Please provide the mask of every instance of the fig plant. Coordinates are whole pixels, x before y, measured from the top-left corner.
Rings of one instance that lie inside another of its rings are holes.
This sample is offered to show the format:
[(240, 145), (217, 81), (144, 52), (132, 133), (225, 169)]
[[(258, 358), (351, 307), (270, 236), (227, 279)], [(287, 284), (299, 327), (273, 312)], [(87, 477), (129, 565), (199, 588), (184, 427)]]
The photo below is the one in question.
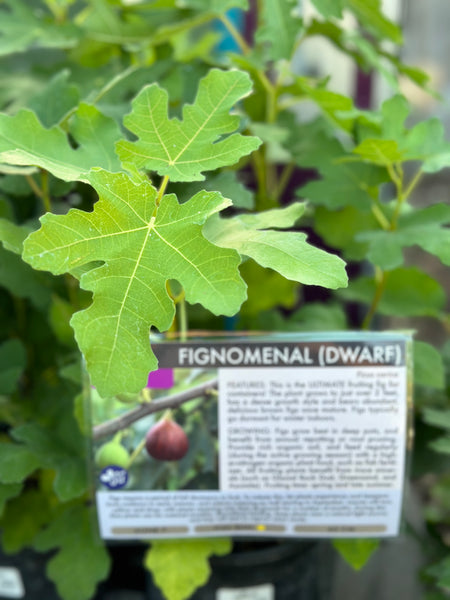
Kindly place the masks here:
[[(410, 126), (408, 104), (396, 83), (401, 75), (426, 88), (427, 74), (398, 60), (402, 31), (381, 12), (379, 0), (313, 0), (316, 16), (305, 18), (296, 0), (155, 1), (95, 0), (5, 0), (0, 3), (0, 385), (0, 503), (3, 552), (13, 553), (29, 546), (39, 552), (55, 551), (46, 568), (63, 600), (88, 600), (111, 569), (107, 545), (99, 540), (94, 524), (86, 464), (86, 418), (80, 378), (82, 354), (92, 382), (101, 396), (131, 398), (146, 386), (147, 374), (158, 366), (149, 342), (149, 329), (186, 331), (189, 326), (215, 329), (230, 327), (273, 330), (323, 330), (381, 326), (394, 316), (410, 327), (416, 317), (431, 319), (448, 331), (444, 288), (430, 271), (409, 263), (405, 250), (414, 245), (446, 266), (450, 264), (448, 203), (417, 204), (411, 201), (420, 182), (450, 165), (450, 145), (444, 140), (442, 123), (432, 119)], [(351, 99), (330, 89), (328, 78), (314, 77), (295, 66), (303, 44), (319, 36), (352, 59), (356, 69), (378, 73), (390, 84), (392, 95), (379, 108), (361, 109)], [(230, 551), (229, 539), (153, 543), (144, 561), (168, 600), (186, 599), (209, 577), (208, 556)], [(415, 346), (417, 396), (431, 409), (436, 396), (423, 390), (445, 386), (440, 350), (419, 338)], [(360, 566), (375, 544), (336, 543), (336, 547), (351, 562)], [(244, 35), (230, 18), (229, 9), (239, 9), (254, 27)], [(343, 27), (346, 13), (355, 17), (353, 31)], [(436, 582), (445, 581), (445, 567), (432, 571)], [(177, 430), (178, 457), (184, 452), (185, 440)], [(16, 527), (17, 514), (30, 515), (23, 527)], [(230, 51), (220, 47), (223, 36), (232, 42)], [(163, 420), (159, 428), (173, 429), (175, 424)]]

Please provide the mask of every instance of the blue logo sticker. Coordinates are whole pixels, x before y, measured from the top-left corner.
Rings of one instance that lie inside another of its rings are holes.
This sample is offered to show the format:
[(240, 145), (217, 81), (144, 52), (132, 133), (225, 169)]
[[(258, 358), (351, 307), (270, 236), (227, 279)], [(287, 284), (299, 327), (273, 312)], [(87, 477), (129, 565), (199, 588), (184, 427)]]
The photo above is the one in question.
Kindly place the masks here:
[(119, 489), (123, 487), (127, 484), (128, 480), (128, 471), (120, 466), (114, 465), (109, 465), (102, 470), (99, 477), (100, 482), (108, 488), (111, 489)]

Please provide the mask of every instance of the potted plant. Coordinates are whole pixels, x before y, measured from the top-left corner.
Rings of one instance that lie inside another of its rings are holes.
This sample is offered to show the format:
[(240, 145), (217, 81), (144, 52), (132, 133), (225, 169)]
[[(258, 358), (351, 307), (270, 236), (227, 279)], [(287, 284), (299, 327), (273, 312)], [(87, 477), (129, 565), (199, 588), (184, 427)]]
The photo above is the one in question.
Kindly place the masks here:
[[(88, 600), (111, 569), (108, 547), (98, 539), (86, 466), (88, 428), (80, 378), (82, 354), (91, 380), (101, 397), (137, 395), (158, 365), (148, 340), (149, 327), (186, 333), (189, 328), (224, 329), (235, 314), (234, 328), (294, 331), (370, 328), (386, 317), (429, 317), (448, 326), (443, 288), (431, 274), (406, 262), (402, 250), (414, 244), (448, 265), (448, 205), (415, 206), (409, 201), (421, 179), (449, 166), (449, 146), (436, 119), (407, 127), (408, 103), (396, 87), (399, 74), (426, 88), (427, 74), (400, 62), (397, 53), (402, 31), (382, 14), (379, 3), (350, 0), (331, 3), (314, 0), (315, 16), (307, 20), (293, 0), (224, 1), (6, 0), (0, 6), (1, 93), (0, 136), (0, 285), (0, 380), (2, 436), (0, 458), (2, 548), (9, 554), (30, 546), (37, 552), (55, 551), (47, 563), (47, 574), (64, 600)], [(328, 87), (328, 77), (314, 77), (293, 67), (302, 45), (315, 36), (326, 40), (351, 59), (357, 69), (379, 73), (393, 86), (393, 95), (374, 110), (362, 109)], [(186, 598), (209, 578), (208, 556), (230, 552), (231, 540), (183, 540), (152, 543), (144, 562), (169, 600)], [(415, 343), (416, 383), (433, 388), (444, 386), (440, 351), (423, 341)], [(358, 567), (373, 551), (373, 542), (336, 542), (337, 549)], [(244, 34), (230, 17), (229, 9), (240, 9), (250, 28)], [(224, 30), (236, 47), (231, 52), (217, 48)], [(356, 25), (349, 32), (343, 25), (344, 10), (354, 16)], [(385, 50), (385, 40), (396, 45), (393, 51)]]

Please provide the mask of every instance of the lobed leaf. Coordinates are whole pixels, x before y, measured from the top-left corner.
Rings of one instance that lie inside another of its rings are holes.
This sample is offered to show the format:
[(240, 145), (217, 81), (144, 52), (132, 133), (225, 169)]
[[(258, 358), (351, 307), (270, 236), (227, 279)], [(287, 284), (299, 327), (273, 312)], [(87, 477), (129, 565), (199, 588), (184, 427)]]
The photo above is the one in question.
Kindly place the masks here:
[(375, 264), (384, 269), (393, 269), (403, 264), (403, 248), (415, 245), (436, 256), (446, 265), (450, 265), (450, 231), (448, 227), (450, 223), (450, 206), (443, 204), (436, 204), (422, 209), (417, 209), (400, 217), (396, 231), (378, 231), (362, 232), (355, 237), (356, 241), (368, 242), (370, 246), (367, 257)]
[(159, 206), (157, 192), (145, 178), (136, 183), (127, 175), (94, 170), (88, 178), (101, 197), (90, 214), (73, 208), (67, 215), (59, 216), (48, 214), (41, 218), (42, 228), (30, 236), (25, 243), (24, 259), (36, 268), (49, 270), (54, 273), (73, 272), (82, 266), (81, 286), (94, 293), (93, 304), (87, 309), (74, 315), (71, 322), (80, 348), (83, 353), (94, 384), (102, 396), (111, 396), (124, 391), (138, 391), (145, 386), (148, 372), (156, 368), (157, 362), (149, 345), (149, 330), (152, 325), (162, 331), (169, 329), (174, 316), (174, 304), (165, 287), (168, 279), (176, 279), (184, 288), (187, 302), (200, 303), (215, 314), (235, 314), (246, 297), (246, 287), (238, 272), (240, 257), (236, 251), (216, 248), (202, 236), (202, 226), (209, 216), (231, 204), (216, 192), (200, 192), (181, 206), (173, 195), (164, 195)]
[[(393, 315), (401, 317), (416, 316), (428, 316), (440, 318), (445, 305), (446, 296), (442, 286), (435, 280), (427, 274), (414, 267), (404, 267), (387, 272), (387, 282), (381, 299), (378, 306), (378, 313), (386, 315)], [(370, 304), (376, 289), (376, 283), (373, 277), (364, 276), (353, 280), (347, 289), (339, 290), (338, 294), (345, 300), (361, 302)]]
[(52, 520), (48, 527), (37, 535), (33, 546), (39, 551), (45, 552), (54, 549), (58, 549), (57, 553), (49, 561), (47, 565), (47, 574), (54, 582), (61, 597), (67, 600), (88, 600), (93, 597), (98, 582), (106, 578), (110, 568), (110, 561), (108, 553), (98, 537), (91, 509), (81, 506), (71, 506)]
[(206, 583), (210, 575), (209, 557), (213, 554), (220, 555), (227, 554), (231, 549), (231, 540), (226, 538), (220, 539), (209, 538), (205, 539), (191, 539), (154, 541), (145, 558), (145, 565), (152, 573), (155, 583), (162, 591), (167, 600), (185, 600), (190, 597), (195, 590)]
[(205, 236), (217, 246), (236, 249), (239, 253), (250, 257), (262, 266), (273, 269), (288, 279), (311, 285), (318, 285), (335, 289), (347, 285), (347, 277), (345, 271), (345, 264), (340, 258), (308, 244), (304, 233), (292, 231), (278, 231), (274, 228), (288, 228), (303, 212), (303, 205), (293, 205), (285, 209), (275, 209), (257, 214), (236, 216), (228, 219), (221, 219), (217, 216), (208, 220), (204, 230)]
[(116, 144), (117, 152), (123, 163), (132, 170), (141, 169), (153, 170), (163, 176), (168, 176), (173, 181), (195, 181), (204, 179), (203, 172), (236, 163), (239, 159), (257, 149), (261, 143), (257, 138), (234, 133), (239, 124), (239, 117), (230, 113), (230, 109), (240, 100), (249, 94), (252, 86), (250, 78), (246, 73), (237, 70), (223, 71), (213, 68), (200, 82), (196, 98), (193, 104), (184, 106), (182, 120), (168, 118), (168, 93), (156, 84), (145, 87), (134, 100), (132, 112), (124, 118), (124, 125), (140, 139), (134, 142), (122, 140)]
[(295, 0), (263, 0), (261, 13), (262, 23), (256, 34), (256, 39), (263, 43), (267, 42), (269, 47), (269, 56), (272, 60), (287, 59), (291, 59), (295, 48), (295, 42), (302, 29), (303, 22), (298, 12), (298, 2)]
[(419, 384), (434, 388), (443, 389), (445, 384), (445, 371), (442, 357), (439, 351), (433, 346), (427, 343), (415, 339), (413, 347), (414, 369), (414, 380), (415, 384)]
[(73, 149), (65, 132), (56, 126), (46, 130), (32, 111), (23, 109), (13, 116), (0, 114), (0, 161), (9, 165), (35, 165), (47, 170), (57, 177), (66, 181), (85, 180), (87, 172), (95, 165), (114, 171), (123, 170), (114, 151), (114, 143), (123, 136), (114, 120), (103, 115), (94, 106), (82, 103), (78, 108), (71, 125), (70, 132), (80, 147)]
[(367, 562), (372, 554), (379, 547), (379, 541), (375, 539), (337, 539), (332, 541), (334, 547), (345, 561), (356, 570), (360, 570)]
[(20, 339), (11, 339), (0, 344), (0, 394), (7, 394), (11, 393), (15, 390), (20, 377), (26, 365), (26, 350)]

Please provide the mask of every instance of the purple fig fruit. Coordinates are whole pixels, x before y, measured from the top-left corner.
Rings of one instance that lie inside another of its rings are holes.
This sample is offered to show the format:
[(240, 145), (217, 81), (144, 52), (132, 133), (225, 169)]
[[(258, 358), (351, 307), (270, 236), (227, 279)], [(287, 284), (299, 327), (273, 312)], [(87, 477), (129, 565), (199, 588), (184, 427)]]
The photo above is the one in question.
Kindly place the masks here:
[(146, 449), (149, 455), (157, 460), (166, 461), (174, 461), (182, 459), (186, 454), (189, 448), (189, 441), (185, 432), (179, 425), (169, 418), (165, 417), (152, 426), (146, 436)]

